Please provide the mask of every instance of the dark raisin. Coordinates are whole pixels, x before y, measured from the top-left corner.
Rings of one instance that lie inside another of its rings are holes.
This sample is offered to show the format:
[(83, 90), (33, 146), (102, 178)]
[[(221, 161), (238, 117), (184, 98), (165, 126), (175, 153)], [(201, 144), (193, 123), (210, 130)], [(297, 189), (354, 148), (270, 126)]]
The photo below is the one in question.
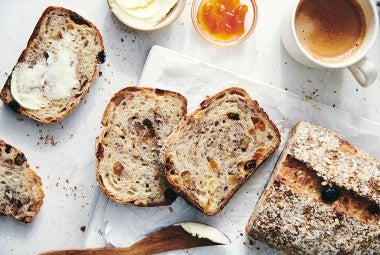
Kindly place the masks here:
[(235, 113), (228, 113), (227, 115), (229, 119), (236, 120), (240, 120), (240, 118), (239, 114)]
[(153, 127), (153, 123), (148, 119), (144, 119), (143, 122), (144, 125), (149, 129), (151, 129)]
[(104, 51), (102, 51), (98, 53), (97, 58), (97, 63), (102, 64), (105, 62), (106, 56)]
[(341, 193), (340, 189), (338, 187), (334, 186), (327, 186), (323, 188), (321, 194), (322, 200), (327, 203), (331, 203), (335, 201), (340, 198)]
[(244, 169), (247, 170), (254, 171), (252, 170), (256, 169), (256, 161), (254, 160), (250, 160), (246, 162), (244, 166)]
[(378, 205), (373, 203), (374, 204), (370, 204), (367, 208), (368, 212), (372, 214), (378, 214), (380, 213), (380, 209)]
[(164, 194), (167, 201), (174, 201), (178, 196), (174, 191), (173, 189), (170, 188), (166, 189), (166, 190)]
[(157, 89), (156, 87), (155, 92), (155, 94), (158, 95), (164, 95), (166, 91), (161, 89)]
[(20, 107), (21, 107), (19, 103), (18, 103), (14, 100), (12, 101), (7, 105), (11, 108), (9, 109), (13, 110), (15, 112), (19, 112)]
[(46, 60), (49, 58), (49, 54), (47, 52), (43, 52), (43, 55)]
[(96, 154), (96, 156), (98, 160), (102, 160), (104, 157), (104, 149), (102, 145), (103, 144), (99, 144)]
[(81, 16), (74, 12), (72, 12), (69, 16), (71, 20), (75, 23), (79, 25), (85, 25), (89, 27), (91, 27), (89, 23), (81, 17)]
[(5, 152), (8, 154), (9, 154), (12, 147), (13, 146), (11, 146), (7, 144), (6, 144), (5, 148)]
[(27, 160), (25, 156), (23, 155), (25, 154), (20, 153), (22, 154), (19, 154), (15, 157), (14, 162), (16, 165), (20, 166)]

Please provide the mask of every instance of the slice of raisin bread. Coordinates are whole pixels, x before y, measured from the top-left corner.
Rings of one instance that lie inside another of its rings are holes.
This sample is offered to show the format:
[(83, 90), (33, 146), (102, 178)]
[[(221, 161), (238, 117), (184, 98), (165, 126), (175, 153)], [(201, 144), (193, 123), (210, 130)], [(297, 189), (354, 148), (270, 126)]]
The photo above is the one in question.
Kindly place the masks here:
[(89, 87), (98, 74), (98, 64), (105, 62), (105, 56), (103, 42), (100, 32), (93, 24), (73, 11), (59, 7), (48, 7), (42, 14), (28, 42), (26, 48), (22, 53), (7, 80), (0, 94), (1, 100), (14, 111), (43, 123), (57, 122), (69, 114), (80, 102), (89, 89)]
[(166, 178), (174, 190), (202, 212), (208, 215), (215, 215), (224, 207), (233, 195), (247, 180), (255, 171), (260, 164), (279, 146), (280, 140), (279, 131), (256, 101), (252, 100), (245, 90), (238, 88), (229, 88), (205, 100), (195, 112), (186, 117), (169, 139), (164, 159)]
[(246, 230), (250, 237), (262, 241), (285, 254), (294, 255), (329, 255), (335, 254), (370, 255), (380, 254), (380, 162), (372, 156), (341, 138), (330, 129), (307, 122), (302, 121), (296, 124), (289, 136), (287, 143), (263, 193), (262, 194), (248, 223)]
[(108, 197), (117, 202), (139, 206), (151, 206), (166, 205), (172, 203), (177, 196), (169, 187), (163, 175), (162, 162), (162, 149), (168, 137), (187, 111), (187, 99), (177, 93), (158, 89), (138, 87), (128, 87), (115, 94), (106, 108), (102, 121), (104, 127), (101, 135), (96, 140), (96, 158), (97, 180), (100, 188)]
[(18, 220), (27, 223), (31, 222), (35, 218), (43, 203), (44, 194), (42, 188), (41, 178), (31, 169), (23, 153), (0, 139), (0, 214), (7, 215), (11, 215)]

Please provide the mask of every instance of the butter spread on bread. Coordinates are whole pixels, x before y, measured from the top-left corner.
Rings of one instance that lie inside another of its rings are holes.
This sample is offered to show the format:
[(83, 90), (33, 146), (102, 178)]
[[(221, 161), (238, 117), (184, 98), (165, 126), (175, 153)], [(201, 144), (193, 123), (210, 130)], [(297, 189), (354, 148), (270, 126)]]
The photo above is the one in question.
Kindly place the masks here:
[(1, 140), (0, 141), (0, 214), (7, 215), (11, 215), (16, 219), (25, 223), (29, 223), (36, 217), (43, 203), (44, 194), (42, 188), (41, 178), (31, 169), (23, 153), (17, 149)]
[(177, 196), (168, 185), (163, 175), (162, 158), (162, 150), (167, 138), (187, 111), (187, 99), (177, 93), (158, 89), (138, 87), (128, 87), (116, 93), (107, 106), (102, 119), (103, 130), (96, 142), (96, 171), (98, 185), (107, 196), (117, 202), (138, 206), (154, 206), (171, 204)]
[(205, 100), (196, 111), (186, 117), (169, 138), (164, 160), (165, 164), (165, 175), (172, 188), (199, 210), (208, 215), (215, 215), (222, 209), (237, 190), (242, 186), (261, 164), (280, 144), (280, 135), (276, 127), (256, 101), (252, 100), (245, 90), (238, 88), (229, 88)]
[(331, 254), (355, 254), (359, 255), (379, 254), (380, 248), (380, 163), (372, 156), (341, 138), (330, 130), (326, 128), (306, 122), (299, 122), (293, 129), (277, 164), (264, 191), (259, 200), (246, 228), (248, 235), (255, 239), (260, 240), (286, 254), (326, 255)]
[(100, 33), (96, 27), (90, 22), (71, 10), (51, 6), (46, 9), (41, 16), (27, 44), (26, 48), (22, 53), (7, 80), (0, 94), (1, 99), (13, 110), (21, 114), (43, 123), (57, 122), (69, 114), (79, 103), (98, 74), (98, 65), (105, 61), (103, 41)]

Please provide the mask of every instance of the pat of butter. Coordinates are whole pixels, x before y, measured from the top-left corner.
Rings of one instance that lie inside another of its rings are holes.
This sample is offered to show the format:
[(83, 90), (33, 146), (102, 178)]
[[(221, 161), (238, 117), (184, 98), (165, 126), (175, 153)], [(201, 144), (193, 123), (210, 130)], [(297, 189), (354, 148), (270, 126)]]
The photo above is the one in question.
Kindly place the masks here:
[(19, 104), (25, 108), (33, 110), (38, 110), (47, 106), (50, 101), (63, 99), (70, 96), (72, 93), (73, 89), (79, 88), (80, 84), (76, 75), (76, 66), (78, 61), (76, 55), (67, 46), (69, 40), (67, 38), (60, 41), (54, 41), (51, 46), (56, 50), (53, 52), (47, 52), (48, 56), (48, 59), (40, 58), (32, 68), (26, 63), (17, 64), (12, 74), (11, 87), (12, 96)]
[(166, 17), (172, 8), (177, 4), (178, 0), (120, 0), (112, 0), (110, 2), (114, 12), (116, 12), (118, 17), (127, 24), (131, 24), (142, 28), (151, 28), (155, 26)]
[(226, 245), (231, 243), (227, 236), (217, 229), (211, 226), (197, 222), (184, 222), (182, 223), (178, 223), (177, 225), (181, 226), (184, 230), (194, 236), (196, 236), (200, 238), (206, 238), (214, 242), (215, 243), (222, 244)]

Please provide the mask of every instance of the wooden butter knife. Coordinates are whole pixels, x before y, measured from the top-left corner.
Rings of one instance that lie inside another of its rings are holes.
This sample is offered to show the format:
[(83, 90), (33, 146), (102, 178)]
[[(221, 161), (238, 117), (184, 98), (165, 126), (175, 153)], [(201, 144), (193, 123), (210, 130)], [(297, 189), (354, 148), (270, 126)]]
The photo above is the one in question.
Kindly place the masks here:
[(42, 255), (112, 255), (149, 255), (164, 252), (205, 246), (230, 244), (230, 241), (226, 235), (214, 227), (202, 223), (194, 222), (183, 222), (165, 227), (149, 234), (145, 237), (131, 246), (123, 248), (94, 248), (72, 249), (47, 251), (39, 254)]

